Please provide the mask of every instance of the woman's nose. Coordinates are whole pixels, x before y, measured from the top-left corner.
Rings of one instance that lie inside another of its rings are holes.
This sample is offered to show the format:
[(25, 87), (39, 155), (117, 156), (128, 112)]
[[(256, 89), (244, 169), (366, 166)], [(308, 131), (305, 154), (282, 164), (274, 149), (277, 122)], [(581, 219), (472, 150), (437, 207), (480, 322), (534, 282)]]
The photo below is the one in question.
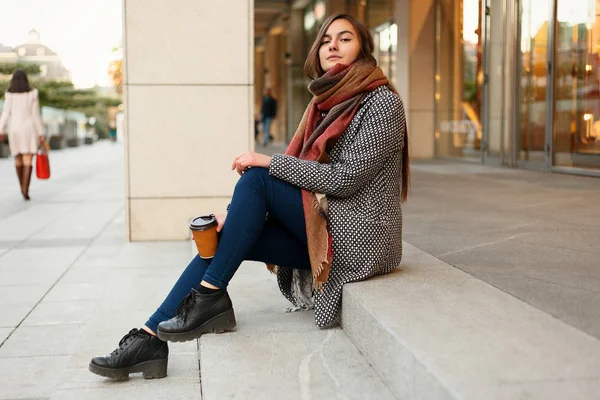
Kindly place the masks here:
[(329, 49), (330, 51), (337, 50), (337, 41), (334, 41), (332, 40), (329, 45)]

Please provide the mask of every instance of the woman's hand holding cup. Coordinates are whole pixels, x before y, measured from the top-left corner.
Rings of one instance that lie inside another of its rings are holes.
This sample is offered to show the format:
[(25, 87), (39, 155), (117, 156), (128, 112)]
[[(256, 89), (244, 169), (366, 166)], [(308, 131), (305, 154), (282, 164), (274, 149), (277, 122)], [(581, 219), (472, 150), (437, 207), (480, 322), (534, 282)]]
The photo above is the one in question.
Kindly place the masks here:
[(222, 231), (226, 219), (227, 213), (216, 214), (215, 217), (216, 219), (218, 224), (216, 230), (217, 232), (221, 232), (221, 229)]

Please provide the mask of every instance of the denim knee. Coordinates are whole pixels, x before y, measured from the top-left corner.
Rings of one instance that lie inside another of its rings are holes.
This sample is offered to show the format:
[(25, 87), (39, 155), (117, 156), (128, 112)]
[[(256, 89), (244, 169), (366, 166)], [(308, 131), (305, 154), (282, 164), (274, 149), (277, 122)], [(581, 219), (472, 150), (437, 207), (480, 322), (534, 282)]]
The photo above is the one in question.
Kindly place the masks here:
[(249, 185), (255, 188), (259, 188), (264, 186), (264, 182), (270, 177), (268, 169), (259, 167), (254, 167), (246, 170), (242, 175), (238, 181), (237, 186), (242, 186)]

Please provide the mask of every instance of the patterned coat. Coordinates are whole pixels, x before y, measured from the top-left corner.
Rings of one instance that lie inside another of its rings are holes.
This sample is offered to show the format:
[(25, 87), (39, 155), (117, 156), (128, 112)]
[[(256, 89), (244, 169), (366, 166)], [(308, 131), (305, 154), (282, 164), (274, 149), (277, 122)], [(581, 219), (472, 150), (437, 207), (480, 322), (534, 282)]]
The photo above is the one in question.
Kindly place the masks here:
[(331, 164), (321, 164), (315, 161), (300, 160), (294, 157), (278, 154), (273, 155), (270, 167), (271, 175), (305, 189), (318, 193), (323, 193), (327, 196), (329, 225), (333, 240), (333, 258), (330, 275), (322, 293), (318, 293), (311, 297), (311, 271), (295, 270), (281, 266), (277, 270), (278, 285), (283, 295), (295, 305), (295, 309), (309, 309), (314, 307), (316, 324), (321, 327), (327, 326), (336, 320), (340, 308), (343, 284), (362, 280), (378, 275), (389, 273), (399, 265), (402, 255), (401, 168), (405, 129), (405, 116), (401, 98), (387, 87), (382, 86), (368, 94), (361, 104), (349, 126), (330, 152)]

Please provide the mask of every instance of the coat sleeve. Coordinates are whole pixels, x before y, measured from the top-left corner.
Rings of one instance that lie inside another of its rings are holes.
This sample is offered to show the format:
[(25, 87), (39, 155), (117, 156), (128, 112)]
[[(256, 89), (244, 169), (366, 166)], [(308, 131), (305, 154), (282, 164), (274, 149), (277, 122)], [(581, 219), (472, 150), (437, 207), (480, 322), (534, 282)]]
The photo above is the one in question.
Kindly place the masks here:
[(339, 197), (348, 197), (357, 191), (375, 177), (390, 156), (402, 149), (404, 138), (404, 111), (402, 103), (399, 97), (391, 92), (386, 91), (378, 94), (370, 101), (354, 141), (343, 149), (339, 158), (335, 163), (325, 164), (314, 161), (300, 160), (298, 158), (281, 154), (275, 154), (272, 158), (269, 171), (271, 175), (307, 190)]
[(9, 95), (5, 95), (4, 108), (3, 106), (2, 114), (0, 118), (0, 133), (5, 133), (6, 131), (6, 126), (8, 122), (9, 118), (11, 114), (11, 110), (12, 96)]
[(32, 108), (31, 112), (32, 116), (36, 129), (37, 135), (40, 136), (44, 136), (44, 130), (40, 115), (40, 109), (39, 104), (38, 91), (34, 90), (32, 101)]

